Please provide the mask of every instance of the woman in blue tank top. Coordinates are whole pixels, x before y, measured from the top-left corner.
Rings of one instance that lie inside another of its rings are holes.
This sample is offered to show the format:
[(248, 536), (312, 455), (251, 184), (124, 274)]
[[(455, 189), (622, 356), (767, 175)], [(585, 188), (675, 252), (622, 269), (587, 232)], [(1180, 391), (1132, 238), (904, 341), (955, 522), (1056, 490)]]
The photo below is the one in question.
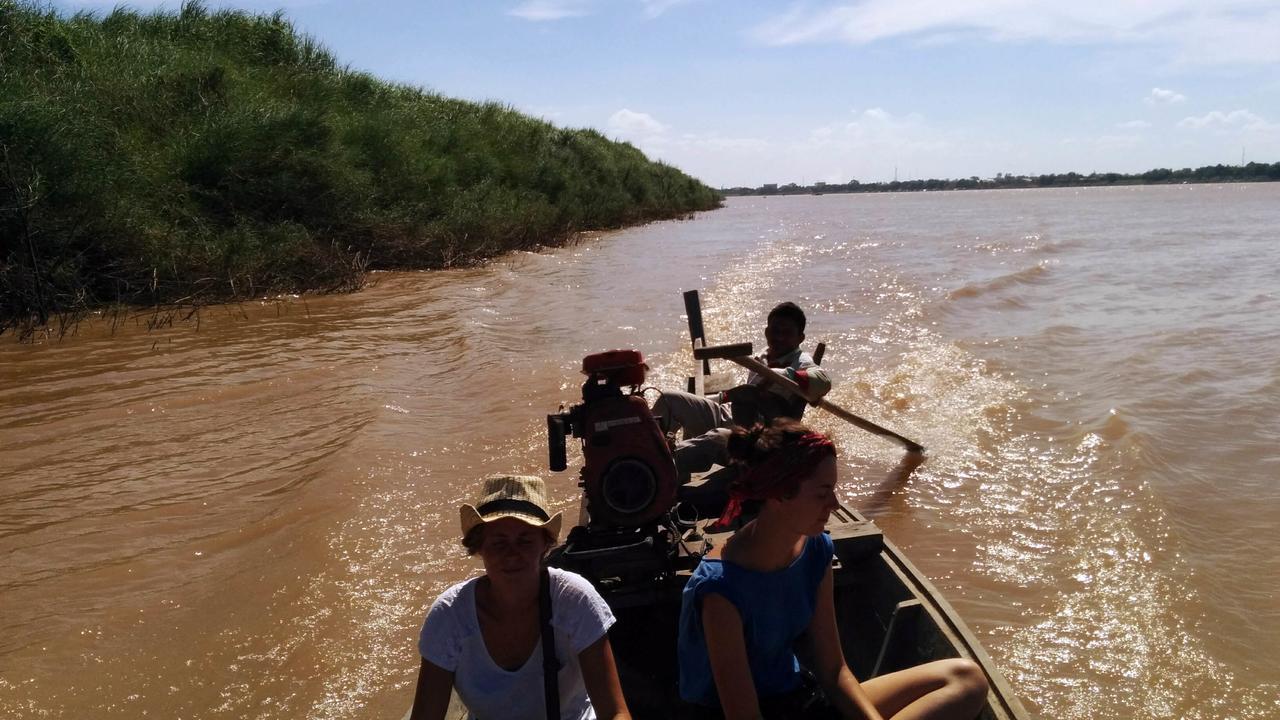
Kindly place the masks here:
[[(780, 419), (768, 428), (735, 429), (728, 451), (746, 467), (734, 482), (722, 523), (735, 520), (745, 499), (761, 501), (760, 513), (725, 544), (720, 557), (705, 557), (684, 589), (678, 644), (681, 697), (729, 720), (786, 717), (871, 718), (972, 720), (985, 701), (987, 684), (978, 665), (963, 659), (942, 660), (859, 682), (845, 663), (836, 625), (831, 564), (834, 550), (831, 539), (823, 531), (830, 513), (839, 507), (835, 492), (838, 471), (832, 440), (792, 420)], [(808, 697), (797, 649), (806, 660), (804, 667), (814, 675), (826, 698), (815, 705), (798, 707)]]

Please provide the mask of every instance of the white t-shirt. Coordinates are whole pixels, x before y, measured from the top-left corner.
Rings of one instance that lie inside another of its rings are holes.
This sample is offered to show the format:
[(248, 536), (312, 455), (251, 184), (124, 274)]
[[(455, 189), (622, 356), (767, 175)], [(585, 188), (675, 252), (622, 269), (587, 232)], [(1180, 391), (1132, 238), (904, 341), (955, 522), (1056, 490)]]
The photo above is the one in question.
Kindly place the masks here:
[[(540, 638), (525, 664), (516, 671), (505, 670), (496, 664), (487, 651), (479, 625), (475, 601), (477, 577), (450, 587), (438, 597), (427, 614), (420, 634), (419, 651), (424, 659), (454, 674), (454, 689), (475, 720), (545, 720), (542, 668), (542, 647)], [(592, 720), (596, 717), (587, 695), (579, 664), (578, 654), (602, 637), (616, 620), (608, 605), (587, 580), (571, 572), (550, 568), (550, 592), (552, 604), (552, 624), (557, 658), (561, 666), (558, 679), (562, 720)]]

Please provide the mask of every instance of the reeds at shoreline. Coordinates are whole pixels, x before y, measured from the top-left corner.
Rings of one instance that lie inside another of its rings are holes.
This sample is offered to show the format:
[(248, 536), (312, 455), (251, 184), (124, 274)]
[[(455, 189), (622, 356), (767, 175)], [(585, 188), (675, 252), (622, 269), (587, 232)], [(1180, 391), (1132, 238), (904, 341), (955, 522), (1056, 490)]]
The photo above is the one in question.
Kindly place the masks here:
[(0, 0), (0, 329), (110, 303), (145, 304), (212, 302), (277, 292), (342, 290), (359, 286), (366, 268), (440, 268), (472, 263), (507, 251), (561, 242), (575, 232), (677, 217), (719, 206), (717, 192), (672, 167), (650, 161), (634, 146), (609, 140), (596, 131), (562, 129), (497, 103), (465, 102), (351, 70), (279, 14), (255, 15), (186, 3), (176, 12), (139, 13), (120, 7), (104, 15), (81, 13), (68, 17), (25, 0)]

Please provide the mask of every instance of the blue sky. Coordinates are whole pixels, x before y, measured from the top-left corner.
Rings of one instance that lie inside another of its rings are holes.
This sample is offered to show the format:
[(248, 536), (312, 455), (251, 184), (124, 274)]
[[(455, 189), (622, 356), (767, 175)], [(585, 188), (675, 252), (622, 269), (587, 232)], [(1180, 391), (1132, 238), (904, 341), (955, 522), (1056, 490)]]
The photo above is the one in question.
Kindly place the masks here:
[[(376, 75), (467, 99), (498, 100), (563, 126), (596, 128), (717, 186), (881, 180), (1059, 172), (1126, 171), (1225, 163), (1280, 161), (1280, 0), (864, 0), (860, 2), (759, 2), (752, 0), (261, 0), (220, 0), (207, 5), (265, 12), (282, 8), (298, 28), (318, 38), (343, 62)], [(58, 0), (56, 8), (107, 12), (116, 2)], [(176, 3), (136, 1), (131, 8), (176, 7)]]

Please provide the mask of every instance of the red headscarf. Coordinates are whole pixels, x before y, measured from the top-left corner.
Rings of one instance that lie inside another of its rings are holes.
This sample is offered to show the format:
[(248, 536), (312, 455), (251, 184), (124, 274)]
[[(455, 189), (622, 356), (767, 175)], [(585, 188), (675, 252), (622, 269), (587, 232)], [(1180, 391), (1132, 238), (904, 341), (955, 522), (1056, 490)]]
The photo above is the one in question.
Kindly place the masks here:
[(743, 501), (750, 500), (780, 499), (794, 496), (797, 492), (801, 481), (813, 471), (821, 460), (828, 456), (835, 456), (834, 444), (825, 434), (809, 432), (769, 452), (762, 460), (750, 464), (731, 484), (728, 503), (718, 523), (724, 525), (731, 523), (741, 514)]

